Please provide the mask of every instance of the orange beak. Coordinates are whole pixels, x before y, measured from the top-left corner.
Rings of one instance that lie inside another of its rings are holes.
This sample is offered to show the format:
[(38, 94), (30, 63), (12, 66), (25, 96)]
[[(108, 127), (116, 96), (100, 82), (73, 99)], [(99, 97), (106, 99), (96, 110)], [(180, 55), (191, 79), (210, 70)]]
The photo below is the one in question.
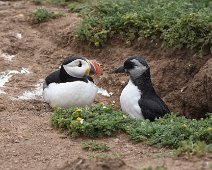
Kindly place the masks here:
[(96, 76), (102, 74), (102, 70), (100, 64), (95, 60), (89, 60), (91, 66), (90, 75), (92, 75)]

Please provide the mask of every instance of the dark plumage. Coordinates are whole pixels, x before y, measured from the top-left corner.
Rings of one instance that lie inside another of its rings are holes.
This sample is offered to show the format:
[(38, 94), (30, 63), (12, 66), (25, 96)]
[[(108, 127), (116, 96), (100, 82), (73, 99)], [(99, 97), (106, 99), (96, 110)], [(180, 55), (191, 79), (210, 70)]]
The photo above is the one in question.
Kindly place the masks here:
[(74, 77), (68, 74), (65, 70), (63, 66), (64, 65), (65, 65), (77, 59), (81, 59), (86, 61), (87, 60), (83, 57), (79, 56), (73, 56), (69, 57), (65, 60), (64, 61), (62, 64), (60, 69), (53, 72), (49, 75), (46, 77), (45, 82), (43, 86), (43, 89), (47, 87), (50, 83), (61, 83), (70, 82), (79, 81), (88, 82), (88, 80), (93, 82), (93, 81), (92, 77), (91, 77), (87, 75), (81, 78), (79, 77)]
[(128, 85), (124, 88), (120, 97), (121, 106), (123, 111), (127, 112), (131, 117), (138, 118), (143, 118), (148, 119), (152, 121), (156, 118), (163, 116), (167, 113), (170, 113), (170, 111), (166, 105), (163, 101), (156, 93), (153, 86), (151, 81), (150, 68), (146, 61), (145, 61), (143, 57), (137, 56), (133, 56), (129, 58), (124, 62), (124, 66), (119, 67), (115, 72), (118, 73), (125, 73), (129, 74), (130, 78)]
[(53, 107), (60, 107), (67, 108), (75, 106), (85, 106), (89, 105), (93, 102), (98, 90), (93, 81), (91, 76), (96, 74), (97, 75), (102, 71), (99, 65), (96, 61), (92, 60), (85, 59), (84, 57), (74, 55), (68, 58), (64, 61), (59, 69), (53, 72), (47, 76), (44, 82), (43, 87), (43, 94), (44, 100), (48, 103)]

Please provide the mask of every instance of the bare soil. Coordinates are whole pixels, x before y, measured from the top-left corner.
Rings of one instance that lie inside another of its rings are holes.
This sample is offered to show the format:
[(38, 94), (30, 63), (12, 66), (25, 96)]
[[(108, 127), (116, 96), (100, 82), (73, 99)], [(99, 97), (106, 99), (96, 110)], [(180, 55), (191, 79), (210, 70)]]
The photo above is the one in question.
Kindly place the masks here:
[[(197, 57), (190, 51), (163, 48), (159, 43), (151, 42), (136, 43), (133, 47), (126, 47), (122, 41), (118, 39), (110, 41), (108, 46), (102, 49), (98, 49), (90, 47), (76, 40), (73, 35), (75, 29), (81, 20), (75, 13), (69, 13), (67, 9), (61, 7), (48, 5), (44, 6), (49, 10), (64, 13), (62, 17), (39, 24), (36, 24), (31, 21), (29, 14), (39, 8), (31, 3), (26, 1), (0, 1), (0, 55), (3, 53), (16, 56), (10, 61), (4, 59), (6, 58), (0, 57), (0, 73), (10, 70), (15, 70), (19, 71), (23, 68), (29, 69), (30, 74), (16, 74), (1, 88), (6, 94), (0, 92), (0, 169), (5, 170), (23, 170), (60, 169), (64, 170), (73, 169), (91, 169), (98, 170), (105, 169), (124, 170), (139, 169), (150, 166), (154, 167), (163, 165), (167, 167), (171, 170), (203, 170), (210, 169), (212, 164), (212, 159), (208, 157), (199, 158), (193, 157), (189, 158), (183, 157), (174, 158), (166, 156), (167, 148), (159, 149), (147, 146), (141, 143), (137, 144), (132, 144), (125, 135), (119, 135), (115, 137), (99, 139), (97, 140), (108, 144), (113, 149), (105, 154), (111, 158), (106, 160), (96, 161), (88, 159), (100, 156), (101, 153), (82, 150), (81, 143), (90, 139), (74, 139), (52, 128), (49, 122), (49, 119), (52, 113), (52, 109), (41, 99), (21, 100), (16, 98), (28, 90), (34, 90), (34, 86), (46, 77), (49, 73), (58, 68), (63, 59), (72, 54), (76, 53), (81, 54), (89, 58), (94, 58), (100, 62), (104, 67), (104, 72), (102, 76), (96, 80), (97, 85), (113, 93), (112, 97), (107, 97), (100, 95), (97, 96), (96, 102), (103, 102), (109, 105), (112, 101), (116, 101), (116, 107), (119, 108), (119, 97), (120, 93), (127, 81), (126, 75), (116, 75), (112, 73), (113, 69), (119, 66), (128, 56), (137, 54), (145, 56), (151, 67), (152, 79), (156, 90), (174, 112), (178, 112), (191, 117), (203, 117), (205, 112), (212, 112), (212, 62), (211, 55), (207, 55), (201, 58)], [(22, 37), (17, 37), (17, 33), (21, 33)]]

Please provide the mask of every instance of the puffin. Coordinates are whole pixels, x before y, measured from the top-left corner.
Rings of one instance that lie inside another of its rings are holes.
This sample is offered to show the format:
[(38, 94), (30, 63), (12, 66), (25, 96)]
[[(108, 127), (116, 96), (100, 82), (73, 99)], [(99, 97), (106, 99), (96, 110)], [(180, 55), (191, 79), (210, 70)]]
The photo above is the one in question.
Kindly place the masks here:
[(100, 75), (102, 71), (100, 64), (95, 61), (97, 60), (89, 60), (84, 57), (80, 55), (73, 55), (66, 58), (61, 65), (58, 70), (51, 73), (46, 77), (43, 83), (43, 95), (44, 101), (48, 103), (52, 108), (59, 107), (66, 109), (72, 107), (83, 107), (88, 106), (92, 104), (94, 100), (98, 90), (97, 86), (94, 83), (92, 76)]
[(129, 58), (125, 61), (123, 66), (121, 66), (115, 70), (115, 73), (124, 73), (128, 74), (130, 78), (128, 83), (122, 91), (120, 97), (120, 103), (122, 111), (127, 113), (130, 117), (138, 119), (149, 119), (150, 121), (154, 121), (155, 119), (163, 116), (170, 113), (169, 109), (162, 99), (158, 96), (152, 84), (150, 72), (150, 67), (142, 56), (129, 56)]

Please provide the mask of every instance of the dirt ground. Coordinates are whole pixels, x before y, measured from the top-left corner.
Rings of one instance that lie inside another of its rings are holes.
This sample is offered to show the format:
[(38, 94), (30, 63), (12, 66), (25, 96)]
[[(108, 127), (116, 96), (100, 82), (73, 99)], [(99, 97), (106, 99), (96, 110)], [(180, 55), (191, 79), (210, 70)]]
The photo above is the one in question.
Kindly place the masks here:
[[(164, 155), (170, 150), (152, 148), (141, 143), (137, 144), (132, 144), (125, 135), (121, 135), (111, 138), (97, 139), (100, 141), (108, 144), (113, 150), (106, 154), (115, 159), (106, 160), (101, 162), (88, 159), (101, 154), (96, 152), (84, 151), (81, 147), (81, 143), (90, 139), (74, 139), (52, 128), (49, 123), (49, 119), (52, 113), (52, 109), (42, 100), (40, 82), (52, 71), (58, 68), (63, 59), (69, 55), (75, 53), (82, 54), (89, 58), (93, 58), (100, 62), (104, 68), (104, 72), (102, 76), (96, 80), (97, 85), (114, 94), (109, 97), (106, 97), (99, 94), (95, 102), (103, 102), (108, 104), (115, 100), (117, 108), (119, 108), (118, 97), (125, 84), (127, 83), (127, 77), (124, 75), (115, 75), (110, 72), (115, 68), (119, 66), (128, 55), (140, 54), (144, 55), (152, 67), (152, 79), (155, 87), (158, 93), (167, 103), (170, 108), (174, 111), (193, 116), (200, 117), (195, 111), (211, 111), (212, 104), (211, 95), (211, 73), (212, 64), (211, 55), (207, 55), (201, 58), (189, 57), (193, 52), (182, 51), (171, 49), (167, 50), (156, 43), (146, 42), (129, 48), (124, 45), (122, 41), (118, 39), (110, 41), (108, 46), (103, 49), (96, 49), (88, 46), (76, 40), (73, 35), (74, 30), (80, 22), (80, 18), (76, 14), (70, 13), (65, 8), (47, 5), (46, 6), (49, 10), (64, 13), (63, 17), (40, 24), (34, 24), (30, 19), (30, 13), (40, 8), (27, 1), (0, 1), (0, 77), (5, 79), (5, 83), (0, 82), (0, 169), (5, 170), (21, 170), (62, 169), (62, 170), (75, 169), (108, 169), (121, 170), (140, 169), (150, 166), (154, 167), (163, 165), (167, 167), (171, 170), (206, 170), (211, 168), (212, 163), (212, 159), (208, 157), (200, 158), (184, 158), (186, 157), (172, 158)], [(30, 93), (26, 99), (27, 92), (35, 90), (38, 87), (38, 92), (30, 97)], [(192, 98), (194, 102), (189, 102)], [(200, 98), (194, 98), (193, 95)]]

